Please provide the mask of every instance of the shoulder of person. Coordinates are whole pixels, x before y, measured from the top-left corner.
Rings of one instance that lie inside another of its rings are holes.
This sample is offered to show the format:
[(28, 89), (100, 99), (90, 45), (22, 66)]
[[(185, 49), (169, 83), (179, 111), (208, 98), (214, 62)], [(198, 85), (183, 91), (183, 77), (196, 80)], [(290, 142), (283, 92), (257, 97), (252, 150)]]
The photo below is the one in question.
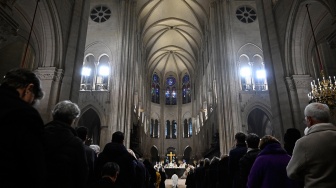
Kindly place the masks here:
[(85, 145), (84, 145), (82, 140), (76, 136), (74, 134), (74, 136), (69, 142), (70, 144), (80, 148), (84, 150), (85, 150)]

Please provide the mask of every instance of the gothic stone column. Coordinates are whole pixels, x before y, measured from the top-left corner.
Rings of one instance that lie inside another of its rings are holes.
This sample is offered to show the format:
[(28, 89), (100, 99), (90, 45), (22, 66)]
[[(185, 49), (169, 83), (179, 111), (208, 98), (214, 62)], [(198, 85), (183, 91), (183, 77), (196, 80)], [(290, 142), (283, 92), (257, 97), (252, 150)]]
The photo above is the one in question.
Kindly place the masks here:
[(56, 67), (39, 67), (35, 72), (40, 79), (41, 81), (42, 90), (44, 91), (44, 97), (41, 101), (37, 108), (39, 111), (45, 123), (46, 123), (51, 120), (51, 111), (57, 102), (59, 94), (60, 84), (62, 80), (64, 71), (61, 69), (56, 69)]
[[(312, 78), (308, 75), (293, 75), (290, 77), (286, 77), (286, 82), (290, 95), (290, 99), (294, 121), (294, 127), (300, 130), (303, 130), (304, 128), (303, 122), (304, 118), (303, 114), (305, 106), (309, 103), (308, 94), (310, 91), (310, 84), (312, 80)], [(290, 127), (284, 127), (285, 129)]]

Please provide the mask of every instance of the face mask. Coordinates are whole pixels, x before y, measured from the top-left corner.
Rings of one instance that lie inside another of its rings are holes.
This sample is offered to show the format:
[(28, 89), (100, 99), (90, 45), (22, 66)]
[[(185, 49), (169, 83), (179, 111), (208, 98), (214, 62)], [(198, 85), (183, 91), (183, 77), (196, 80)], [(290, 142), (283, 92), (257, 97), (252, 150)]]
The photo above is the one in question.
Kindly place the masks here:
[(311, 128), (306, 127), (304, 131), (304, 135), (307, 135), (309, 130), (312, 128), (310, 127)]

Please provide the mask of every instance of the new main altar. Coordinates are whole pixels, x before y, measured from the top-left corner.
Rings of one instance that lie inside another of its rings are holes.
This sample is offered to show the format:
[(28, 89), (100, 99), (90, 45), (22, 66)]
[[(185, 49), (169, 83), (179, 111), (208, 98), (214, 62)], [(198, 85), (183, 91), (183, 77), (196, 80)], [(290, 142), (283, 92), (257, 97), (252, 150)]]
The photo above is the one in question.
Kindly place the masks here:
[(182, 177), (186, 169), (184, 168), (165, 168), (165, 172), (167, 176), (167, 178), (171, 179), (172, 175), (175, 174), (180, 178)]
[(171, 178), (173, 174), (176, 174), (180, 179), (183, 176), (185, 171), (186, 171), (185, 164), (183, 164), (183, 166), (178, 167), (175, 160), (175, 153), (174, 155), (171, 151), (168, 155), (167, 153), (167, 157), (169, 157), (169, 163), (164, 167), (165, 171), (166, 174), (169, 179)]

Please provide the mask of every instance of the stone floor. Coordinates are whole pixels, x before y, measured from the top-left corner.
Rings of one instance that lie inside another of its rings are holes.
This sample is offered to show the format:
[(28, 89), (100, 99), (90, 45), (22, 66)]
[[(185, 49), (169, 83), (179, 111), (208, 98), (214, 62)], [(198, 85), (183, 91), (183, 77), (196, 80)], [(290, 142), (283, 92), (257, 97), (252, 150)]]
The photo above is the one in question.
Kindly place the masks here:
[[(187, 179), (179, 179), (178, 182), (178, 188), (186, 188), (185, 181)], [(165, 183), (165, 187), (168, 188), (172, 188), (172, 180), (170, 179), (166, 179)]]

